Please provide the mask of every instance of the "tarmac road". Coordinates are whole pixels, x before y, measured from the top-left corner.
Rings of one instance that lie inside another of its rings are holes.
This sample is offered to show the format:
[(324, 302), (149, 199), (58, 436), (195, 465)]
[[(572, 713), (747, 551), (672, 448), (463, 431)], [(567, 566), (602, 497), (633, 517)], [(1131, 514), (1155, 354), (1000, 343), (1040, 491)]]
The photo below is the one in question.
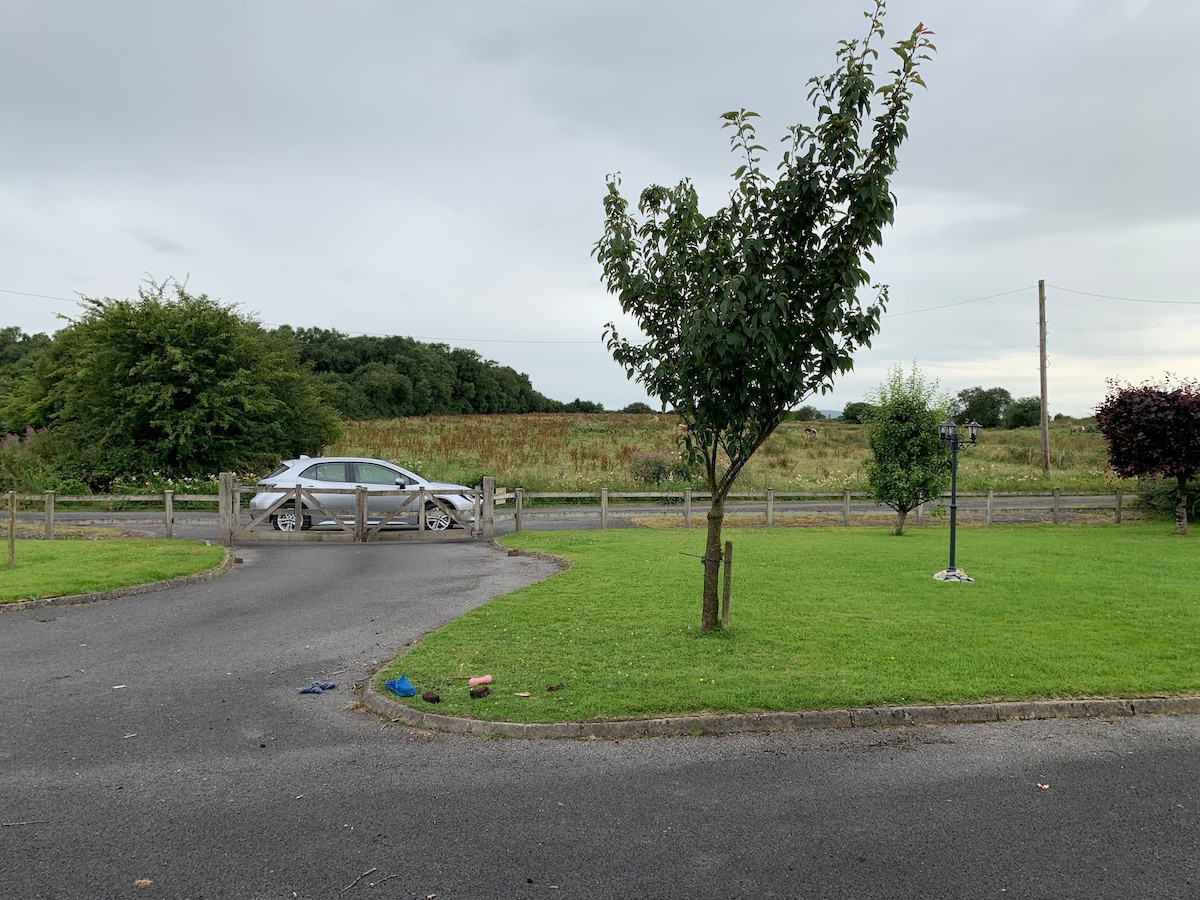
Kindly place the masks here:
[[(550, 574), (552, 566), (529, 557), (508, 558), (473, 542), (242, 546), (245, 563), (215, 582), (83, 606), (0, 614), (0, 898), (696, 898), (700, 897), (927, 898), (1186, 898), (1200, 895), (1200, 718), (1147, 717), (608, 742), (525, 742), (424, 734), (389, 725), (349, 706), (351, 683), (419, 634), (491, 597)], [(301, 696), (296, 688), (314, 679), (337, 681), (337, 691)]]

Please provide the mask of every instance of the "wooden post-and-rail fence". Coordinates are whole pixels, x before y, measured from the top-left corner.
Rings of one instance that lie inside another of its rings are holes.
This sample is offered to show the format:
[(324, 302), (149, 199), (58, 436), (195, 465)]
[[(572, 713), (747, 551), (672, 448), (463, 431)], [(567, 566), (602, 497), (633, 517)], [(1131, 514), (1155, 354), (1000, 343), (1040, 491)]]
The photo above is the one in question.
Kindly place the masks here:
[[(286, 540), (385, 539), (374, 528), (346, 527), (349, 537), (328, 533), (273, 533), (269, 524), (246, 529), (250, 520), (243, 496), (256, 492), (254, 485), (238, 485), (230, 472), (219, 475), (217, 495), (148, 494), (98, 495), (22, 494), (7, 492), (9, 559), (18, 525), (40, 530), (44, 539), (54, 539), (59, 525), (155, 525), (171, 538), (178, 524), (210, 524), (216, 506), (218, 541), (229, 546), (236, 540)], [(515, 531), (525, 530), (543, 517), (598, 517), (600, 528), (609, 528), (615, 511), (626, 516), (681, 516), (684, 527), (691, 527), (711, 496), (690, 490), (666, 491), (531, 492), (521, 488), (499, 492), (490, 476), (472, 492), (476, 499), (472, 536), (491, 541), (497, 522), (511, 522)], [(1118, 488), (1113, 493), (1064, 496), (1061, 490), (1032, 493), (959, 493), (960, 511), (990, 526), (1005, 517), (1044, 517), (1057, 524), (1078, 511), (1111, 512), (1113, 522), (1121, 523), (1124, 511), (1137, 505), (1137, 496)], [(891, 512), (885, 507), (862, 508), (870, 496), (845, 490), (840, 492), (768, 491), (730, 494), (730, 515), (757, 514), (767, 526), (781, 525), (780, 514), (816, 516), (847, 526), (864, 519), (875, 521)], [(930, 507), (923, 506), (914, 511), (917, 526), (931, 522)], [(410, 533), (391, 536), (400, 539), (415, 537)]]

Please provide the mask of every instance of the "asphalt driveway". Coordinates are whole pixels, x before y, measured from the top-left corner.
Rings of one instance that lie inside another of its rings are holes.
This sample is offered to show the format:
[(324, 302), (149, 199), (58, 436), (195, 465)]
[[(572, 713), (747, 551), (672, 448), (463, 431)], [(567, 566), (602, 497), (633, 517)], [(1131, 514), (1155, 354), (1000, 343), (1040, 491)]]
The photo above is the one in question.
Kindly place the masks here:
[[(237, 550), (246, 561), (221, 579), (177, 590), (82, 606), (0, 614), (0, 898), (617, 897), (1200, 897), (1200, 722), (1195, 718), (1145, 718), (607, 742), (520, 742), (423, 734), (381, 722), (351, 706), (350, 685), (421, 633), (495, 595), (548, 575), (554, 568), (531, 557), (510, 558), (474, 543), (272, 545)], [(314, 679), (336, 681), (337, 691), (301, 696), (296, 689)]]

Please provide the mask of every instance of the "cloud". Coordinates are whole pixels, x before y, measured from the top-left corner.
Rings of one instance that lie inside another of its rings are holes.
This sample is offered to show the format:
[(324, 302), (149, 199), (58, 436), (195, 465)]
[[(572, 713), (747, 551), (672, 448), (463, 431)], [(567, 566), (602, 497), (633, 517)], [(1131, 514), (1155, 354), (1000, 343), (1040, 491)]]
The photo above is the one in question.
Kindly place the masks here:
[[(567, 400), (582, 396), (615, 408), (645, 397), (598, 344), (604, 323), (621, 315), (589, 253), (602, 228), (604, 176), (622, 171), (627, 195), (649, 184), (693, 179), (708, 210), (725, 201), (734, 165), (718, 116), (741, 106), (763, 113), (760, 136), (774, 154), (788, 124), (812, 120), (804, 82), (831, 67), (837, 40), (863, 33), (862, 5), (837, 2), (626, 0), (600, 5), (531, 0), (412, 5), (383, 2), (219, 0), (197, 5), (131, 0), (48, 0), (12, 8), (0, 63), (6, 130), (0, 157), (0, 289), (53, 296), (132, 296), (143, 274), (189, 276), (191, 287), (256, 312), (266, 322), (451, 339), (530, 375), (539, 391)], [(1004, 385), (1016, 395), (1036, 393), (1036, 283), (1129, 298), (1190, 300), (1200, 276), (1200, 181), (1192, 157), (1200, 141), (1200, 117), (1194, 116), (1200, 5), (1176, 2), (892, 0), (887, 35), (894, 41), (922, 20), (937, 32), (938, 51), (915, 103), (894, 186), (900, 205), (872, 275), (891, 284), (892, 302), (879, 337), (830, 396), (846, 403), (878, 384), (892, 363), (917, 361), (947, 388)], [(1190, 306), (1155, 307), (1050, 291), (1052, 408), (1081, 413), (1100, 398), (1110, 370), (1151, 378), (1167, 360), (1184, 373), (1198, 368), (1185, 337), (1197, 323)], [(51, 331), (66, 301), (13, 302), (0, 292), (1, 324)], [(957, 306), (951, 304), (1019, 288), (1026, 293)]]
[(130, 228), (129, 234), (157, 254), (179, 255), (187, 253), (189, 249), (186, 245), (167, 237), (139, 228)]

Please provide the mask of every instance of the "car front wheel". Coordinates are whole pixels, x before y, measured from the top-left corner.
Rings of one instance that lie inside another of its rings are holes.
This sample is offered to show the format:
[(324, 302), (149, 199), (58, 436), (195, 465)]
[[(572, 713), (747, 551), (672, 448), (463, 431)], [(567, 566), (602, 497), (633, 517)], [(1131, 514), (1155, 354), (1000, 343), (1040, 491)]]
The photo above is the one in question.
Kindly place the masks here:
[(426, 507), (425, 516), (425, 524), (427, 529), (435, 531), (443, 531), (449, 528), (453, 524), (453, 520), (449, 513), (439, 507), (435, 504), (430, 504)]

